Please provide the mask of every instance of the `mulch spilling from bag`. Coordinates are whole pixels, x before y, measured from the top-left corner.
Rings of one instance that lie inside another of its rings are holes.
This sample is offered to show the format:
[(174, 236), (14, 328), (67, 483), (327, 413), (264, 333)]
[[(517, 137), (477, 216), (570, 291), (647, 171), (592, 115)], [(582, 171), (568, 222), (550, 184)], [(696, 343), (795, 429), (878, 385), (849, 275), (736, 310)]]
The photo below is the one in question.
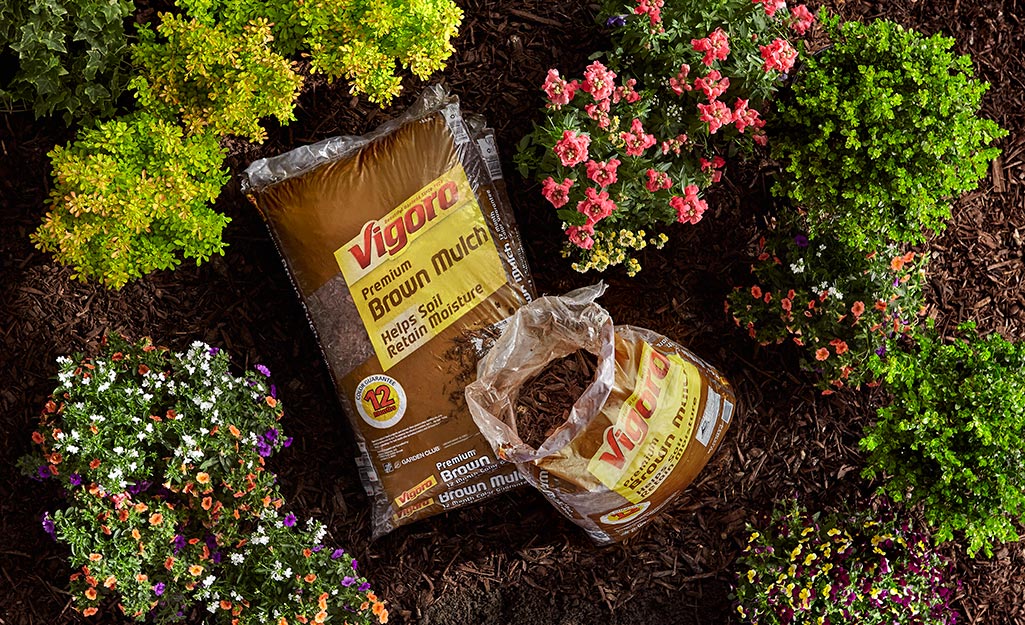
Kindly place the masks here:
[(595, 378), (598, 357), (584, 350), (578, 350), (568, 355), (552, 361), (524, 385), (515, 409), (517, 431), (523, 442), (536, 449), (567, 420), (574, 403)]

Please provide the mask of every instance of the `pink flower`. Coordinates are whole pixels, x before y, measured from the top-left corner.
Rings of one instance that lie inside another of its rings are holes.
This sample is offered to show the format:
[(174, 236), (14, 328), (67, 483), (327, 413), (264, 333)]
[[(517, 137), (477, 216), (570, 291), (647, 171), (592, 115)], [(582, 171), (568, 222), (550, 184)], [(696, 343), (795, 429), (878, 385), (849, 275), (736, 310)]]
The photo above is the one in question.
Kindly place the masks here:
[(717, 183), (721, 180), (722, 174), (722, 168), (725, 164), (725, 160), (721, 156), (715, 155), (710, 161), (703, 158), (699, 158), (702, 172), (706, 172), (712, 169), (711, 183)]
[(602, 187), (608, 186), (617, 182), (617, 169), (620, 164), (618, 159), (613, 158), (604, 163), (591, 160), (586, 163), (587, 177)]
[(576, 210), (587, 217), (587, 225), (592, 226), (599, 221), (609, 216), (617, 208), (615, 204), (609, 197), (608, 192), (604, 191), (599, 192), (595, 189), (590, 187), (585, 190), (586, 199), (578, 203)]
[(672, 186), (671, 180), (667, 173), (657, 171), (653, 169), (648, 169), (646, 173), (647, 177), (646, 187), (650, 192), (655, 193), (661, 190), (668, 189)]
[(566, 177), (561, 184), (555, 182), (550, 175), (542, 184), (542, 195), (556, 208), (560, 208), (568, 202), (568, 197), (570, 188), (573, 184), (572, 180)]
[(785, 7), (786, 3), (785, 0), (753, 0), (754, 3), (763, 5), (767, 15), (772, 18), (779, 9)]
[(707, 37), (700, 39), (692, 39), (691, 43), (694, 50), (705, 54), (702, 62), (707, 66), (711, 66), (715, 60), (724, 60), (728, 57), (730, 50), (728, 39), (728, 35), (720, 28), (718, 28)]
[(640, 100), (641, 96), (634, 88), (637, 82), (636, 79), (630, 78), (625, 81), (623, 85), (615, 89), (612, 98), (613, 103), (617, 103), (621, 100), (625, 100), (629, 103), (634, 103)]
[(755, 143), (761, 146), (766, 146), (768, 141), (767, 136), (764, 131), (759, 131), (752, 137)]
[(764, 120), (760, 119), (758, 110), (748, 108), (749, 100), (737, 98), (734, 107), (733, 116), (736, 127), (740, 133), (744, 133), (747, 127), (762, 128), (765, 124)]
[(676, 155), (680, 154), (682, 145), (688, 141), (688, 138), (686, 134), (679, 134), (676, 138), (665, 141), (662, 142), (661, 148), (663, 154), (666, 154), (672, 150)]
[(797, 51), (785, 40), (777, 38), (768, 46), (759, 46), (762, 57), (764, 61), (763, 68), (765, 72), (776, 70), (785, 73), (793, 66), (797, 56)]
[(584, 73), (584, 81), (581, 87), (585, 92), (590, 93), (595, 100), (599, 101), (607, 99), (611, 96), (615, 89), (614, 82), (616, 74), (607, 68), (599, 61), (595, 61), (587, 67)]
[(560, 77), (558, 70), (550, 69), (543, 87), (543, 89), (550, 101), (550, 106), (558, 110), (562, 105), (566, 105), (572, 100), (579, 85), (577, 81), (567, 82)]
[(799, 35), (804, 35), (814, 22), (815, 18), (806, 5), (801, 4), (790, 11), (791, 16), (794, 20), (790, 27)]
[(670, 88), (678, 95), (682, 95), (684, 91), (690, 91), (692, 88), (687, 81), (690, 69), (689, 65), (685, 64), (681, 64), (680, 69), (677, 75), (669, 79)]
[(635, 14), (640, 15), (648, 14), (652, 26), (657, 25), (661, 20), (661, 9), (664, 5), (664, 0), (639, 0), (638, 5), (634, 10)]
[(731, 109), (724, 103), (716, 99), (708, 104), (697, 104), (700, 114), (700, 120), (709, 123), (709, 133), (714, 134), (723, 126), (733, 122), (733, 115)]
[(707, 209), (707, 203), (697, 197), (698, 189), (696, 185), (691, 184), (684, 188), (684, 197), (673, 196), (670, 201), (670, 206), (677, 212), (677, 221), (681, 223), (686, 223), (697, 224), (702, 218), (703, 214)]
[[(607, 113), (594, 103), (585, 104), (584, 110), (591, 119), (597, 121), (599, 128), (605, 129), (610, 125), (611, 121)], [(602, 102), (607, 103), (608, 99)]]
[(702, 91), (707, 97), (710, 102), (716, 99), (728, 89), (730, 85), (729, 78), (724, 78), (718, 70), (711, 70), (705, 78), (699, 78), (694, 81), (694, 87)]
[(594, 243), (592, 236), (594, 233), (593, 225), (585, 225), (583, 226), (569, 226), (565, 231), (568, 238), (571, 243), (582, 249), (588, 250), (592, 248)]
[(626, 151), (627, 155), (638, 157), (643, 155), (644, 150), (656, 144), (657, 142), (654, 136), (649, 134), (645, 134), (642, 124), (639, 119), (634, 118), (632, 122), (630, 132), (619, 133), (621, 138), (626, 144)]
[(573, 167), (588, 159), (588, 148), (590, 144), (590, 137), (586, 134), (579, 133), (569, 130), (565, 130), (563, 134), (563, 138), (557, 142), (553, 149), (554, 153), (559, 157), (563, 166), (568, 167)]

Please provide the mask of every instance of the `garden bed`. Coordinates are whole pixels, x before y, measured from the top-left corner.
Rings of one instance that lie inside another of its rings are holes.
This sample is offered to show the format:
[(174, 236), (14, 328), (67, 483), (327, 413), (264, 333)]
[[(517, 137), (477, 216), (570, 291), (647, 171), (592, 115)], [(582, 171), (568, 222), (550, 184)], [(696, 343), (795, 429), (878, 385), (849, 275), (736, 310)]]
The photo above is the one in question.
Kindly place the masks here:
[[(41, 530), (38, 519), (61, 500), (55, 487), (26, 481), (13, 467), (27, 450), (36, 417), (52, 387), (56, 356), (95, 349), (105, 330), (148, 337), (180, 350), (196, 339), (226, 348), (239, 365), (269, 365), (288, 411), (284, 421), (296, 444), (270, 462), (291, 504), (305, 516), (324, 520), (338, 542), (354, 552), (398, 623), (726, 623), (734, 560), (745, 542), (744, 524), (764, 521), (776, 501), (797, 495), (812, 507), (831, 507), (870, 494), (873, 485), (858, 477), (863, 460), (856, 444), (883, 396), (880, 390), (846, 391), (824, 398), (797, 372), (795, 352), (756, 347), (721, 310), (727, 292), (747, 277), (749, 245), (768, 201), (764, 173), (756, 164), (729, 169), (700, 224), (673, 229), (667, 250), (644, 250), (638, 278), (613, 270), (603, 277), (611, 286), (601, 301), (618, 323), (648, 327), (675, 339), (715, 363), (736, 386), (743, 406), (719, 453), (683, 496), (637, 537), (614, 547), (595, 548), (539, 496), (527, 489), (406, 527), (371, 544), (367, 501), (357, 479), (352, 438), (306, 319), (263, 224), (233, 183), (224, 190), (216, 207), (233, 219), (225, 232), (227, 252), (203, 265), (154, 274), (116, 291), (78, 282), (30, 244), (28, 236), (38, 225), (49, 186), (46, 152), (69, 137), (63, 126), (24, 114), (5, 114), (0, 134), (0, 338), (0, 624), (120, 623), (114, 611), (86, 620), (68, 607), (66, 553)], [(982, 114), (1009, 131), (989, 178), (958, 202), (948, 231), (921, 248), (931, 254), (926, 292), (928, 312), (943, 333), (969, 317), (1010, 339), (1025, 339), (1025, 296), (1022, 292), (1025, 215), (1025, 60), (1018, 46), (1025, 34), (1025, 9), (981, 0), (831, 2), (844, 17), (889, 18), (927, 33), (944, 32), (958, 39), (957, 51), (972, 54), (979, 77), (991, 83)], [(561, 240), (550, 206), (512, 170), (512, 153), (541, 102), (540, 86), (550, 66), (579, 76), (596, 46), (588, 33), (594, 17), (583, 3), (524, 0), (517, 2), (462, 2), (467, 15), (444, 79), (468, 110), (484, 113), (496, 129), (514, 204), (540, 292), (560, 293), (598, 278), (570, 272), (558, 252)], [(334, 135), (362, 133), (378, 125), (410, 101), (419, 86), (408, 79), (403, 97), (387, 112), (347, 94), (344, 84), (309, 83), (297, 109), (298, 121), (285, 128), (272, 127), (265, 145), (235, 144), (229, 162), (233, 175), (256, 159)], [(963, 544), (946, 545), (964, 585), (955, 605), (969, 623), (1025, 623), (1025, 548), (1012, 542), (996, 549), (994, 557), (966, 557)]]

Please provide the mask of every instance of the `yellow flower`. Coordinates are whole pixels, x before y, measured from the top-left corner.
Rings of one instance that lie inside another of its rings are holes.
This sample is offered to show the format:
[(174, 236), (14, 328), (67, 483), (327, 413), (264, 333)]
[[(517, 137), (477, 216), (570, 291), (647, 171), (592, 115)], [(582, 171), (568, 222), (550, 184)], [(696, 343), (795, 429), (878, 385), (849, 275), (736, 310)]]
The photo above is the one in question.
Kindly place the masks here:
[(817, 559), (817, 555), (814, 553), (809, 553), (806, 557), (804, 561), (804, 565), (806, 566), (810, 566), (811, 565), (813, 561)]
[(828, 530), (827, 535), (831, 537), (839, 535), (841, 533), (839, 529), (834, 528), (830, 528), (832, 529)]
[(791, 552), (790, 557), (791, 560), (795, 560), (799, 556), (802, 551), (802, 547), (803, 546), (799, 545)]
[(747, 578), (749, 582), (753, 582), (754, 578), (755, 578), (756, 574), (755, 570), (751, 569), (747, 572)]
[(802, 531), (801, 536), (806, 536), (814, 531), (814, 527), (807, 527)]
[(758, 532), (753, 532), (749, 538), (749, 543), (754, 541), (760, 537), (760, 533)]

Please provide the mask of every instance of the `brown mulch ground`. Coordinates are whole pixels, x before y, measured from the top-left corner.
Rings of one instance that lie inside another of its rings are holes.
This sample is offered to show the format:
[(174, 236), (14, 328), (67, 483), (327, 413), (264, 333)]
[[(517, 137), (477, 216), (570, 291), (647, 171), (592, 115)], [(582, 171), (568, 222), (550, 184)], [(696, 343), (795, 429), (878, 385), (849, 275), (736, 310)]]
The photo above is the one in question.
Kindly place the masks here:
[(595, 379), (598, 358), (584, 350), (579, 350), (561, 358), (554, 359), (521, 386), (514, 410), (516, 432), (525, 444), (535, 449), (539, 448), (559, 427), (566, 423), (575, 402)]
[[(28, 450), (31, 426), (52, 384), (56, 356), (93, 349), (105, 331), (118, 331), (182, 348), (196, 338), (228, 348), (240, 365), (265, 364), (272, 369), (287, 411), (285, 426), (297, 443), (272, 463), (295, 507), (328, 523), (336, 540), (353, 551), (398, 621), (443, 624), (728, 623), (731, 568), (746, 523), (757, 522), (780, 500), (798, 496), (814, 506), (832, 506), (867, 496), (872, 487), (857, 476), (862, 461), (855, 443), (882, 395), (845, 393), (823, 399), (796, 372), (793, 352), (759, 349), (733, 329), (721, 310), (724, 295), (747, 271), (746, 251), (765, 195), (762, 172), (734, 167), (705, 219), (694, 228), (678, 228), (665, 252), (647, 253), (640, 278), (610, 272), (604, 303), (617, 322), (649, 327), (678, 340), (720, 367), (737, 387), (744, 405), (714, 460), (672, 508), (626, 544), (597, 549), (534, 493), (524, 489), (474, 507), (413, 524), (370, 544), (367, 502), (357, 481), (350, 434), (303, 313), (263, 225), (233, 185), (218, 204), (233, 220), (227, 231), (228, 253), (202, 266), (159, 273), (114, 292), (76, 282), (27, 241), (43, 215), (49, 181), (45, 153), (68, 131), (21, 114), (4, 116), (0, 134), (0, 625), (120, 622), (114, 614), (86, 621), (68, 608), (66, 553), (41, 531), (39, 518), (59, 505), (59, 492), (20, 477), (13, 462)], [(992, 84), (983, 113), (1010, 131), (990, 177), (958, 203), (949, 230), (930, 243), (929, 310), (943, 330), (969, 318), (1008, 337), (1025, 338), (1023, 237), (1025, 225), (1025, 5), (1015, 0), (836, 0), (830, 4), (848, 17), (890, 18), (927, 33), (942, 32), (957, 38), (958, 51), (972, 54), (978, 74)], [(592, 10), (586, 3), (542, 0), (463, 0), (467, 18), (444, 78), (468, 110), (484, 112), (498, 132), (514, 201), (540, 290), (554, 294), (597, 278), (573, 274), (558, 256), (556, 223), (535, 190), (526, 187), (508, 164), (540, 101), (539, 86), (548, 67), (578, 74), (601, 41), (591, 36)], [(411, 98), (418, 86), (410, 82), (403, 102), (384, 112), (346, 95), (343, 87), (316, 84), (301, 98), (297, 123), (273, 131), (265, 146), (237, 145), (231, 164), (236, 173), (253, 159), (337, 134), (363, 132), (381, 123)], [(1025, 624), (1025, 548), (1008, 543), (992, 558), (968, 558), (955, 543), (945, 550), (956, 559), (964, 588), (957, 605), (968, 623)]]

